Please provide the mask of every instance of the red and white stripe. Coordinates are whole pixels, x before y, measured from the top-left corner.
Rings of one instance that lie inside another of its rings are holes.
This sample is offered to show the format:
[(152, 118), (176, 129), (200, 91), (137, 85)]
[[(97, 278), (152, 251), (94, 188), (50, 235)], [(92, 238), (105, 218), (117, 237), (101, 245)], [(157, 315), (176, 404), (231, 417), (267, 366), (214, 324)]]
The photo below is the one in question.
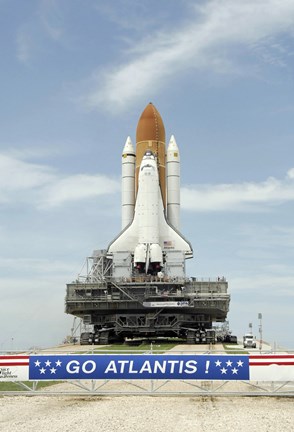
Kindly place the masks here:
[(29, 355), (2, 355), (0, 358), (0, 382), (23, 381), (27, 381), (29, 377)]
[(294, 355), (284, 354), (274, 354), (270, 355), (249, 355), (249, 362), (250, 380), (255, 381), (294, 381)]
[(293, 366), (294, 364), (294, 355), (250, 355), (249, 358), (249, 366), (268, 366), (272, 365), (287, 366)]
[(25, 366), (29, 366), (29, 356), (18, 355), (14, 355), (8, 356), (10, 355), (3, 355), (5, 356), (0, 356), (0, 367), (6, 367)]

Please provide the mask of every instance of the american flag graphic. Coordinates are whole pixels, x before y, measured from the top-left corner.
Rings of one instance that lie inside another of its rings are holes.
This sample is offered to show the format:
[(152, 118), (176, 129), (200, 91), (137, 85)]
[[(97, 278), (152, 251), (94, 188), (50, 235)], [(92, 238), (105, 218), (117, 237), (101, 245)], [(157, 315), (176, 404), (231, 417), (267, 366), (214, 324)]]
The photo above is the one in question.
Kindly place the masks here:
[(249, 358), (250, 380), (253, 381), (294, 381), (294, 354), (270, 354), (266, 355), (260, 354), (261, 355), (255, 354), (257, 355), (250, 355)]
[(28, 380), (29, 364), (29, 355), (2, 355), (0, 358), (0, 383), (3, 382), (19, 381)]
[(166, 249), (170, 248), (174, 248), (174, 242), (169, 240), (165, 240), (167, 241), (164, 241), (164, 248)]

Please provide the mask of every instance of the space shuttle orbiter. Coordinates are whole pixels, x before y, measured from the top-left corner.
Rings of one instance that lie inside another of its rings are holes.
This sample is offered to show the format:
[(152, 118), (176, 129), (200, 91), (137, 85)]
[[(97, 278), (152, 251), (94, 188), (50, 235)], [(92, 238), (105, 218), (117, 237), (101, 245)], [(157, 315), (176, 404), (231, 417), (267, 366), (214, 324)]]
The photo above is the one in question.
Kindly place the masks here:
[(166, 152), (165, 145), (165, 128), (161, 117), (154, 105), (150, 102), (143, 112), (138, 123), (136, 135), (136, 153), (129, 137), (128, 137), (123, 150), (122, 159), (122, 232), (109, 244), (107, 255), (110, 259), (118, 252), (128, 252), (132, 255), (133, 267), (140, 273), (156, 274), (160, 272), (165, 273), (165, 267), (184, 265), (178, 262), (193, 257), (191, 244), (179, 233), (180, 215), (180, 161), (179, 150), (174, 137), (172, 135)]

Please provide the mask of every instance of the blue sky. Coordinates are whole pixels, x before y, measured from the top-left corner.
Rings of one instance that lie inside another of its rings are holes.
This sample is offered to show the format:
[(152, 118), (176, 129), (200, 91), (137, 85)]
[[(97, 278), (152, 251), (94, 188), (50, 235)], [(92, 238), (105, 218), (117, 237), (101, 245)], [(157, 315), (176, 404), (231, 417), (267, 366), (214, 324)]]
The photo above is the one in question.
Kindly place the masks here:
[(64, 314), (65, 285), (78, 275), (85, 259), (94, 249), (105, 248), (120, 230), (120, 173), (121, 152), (128, 134), (135, 143), (135, 132), (139, 116), (149, 101), (153, 102), (163, 118), (168, 138), (174, 134), (181, 153), (181, 173), (182, 197), (181, 218), (182, 232), (193, 244), (195, 258), (187, 264), (187, 274), (201, 278), (224, 276), (228, 279), (231, 296), (229, 319), (232, 332), (242, 335), (252, 321), (254, 334), (258, 335), (257, 313), (263, 312), (264, 340), (294, 349), (293, 322), (294, 300), (294, 149), (293, 102), (294, 58), (294, 2), (290, 0), (177, 0), (148, 1), (120, 0), (109, 2), (94, 0), (0, 0), (0, 48), (1, 52), (0, 111), (0, 229), (1, 349), (54, 345), (70, 332), (73, 318)]

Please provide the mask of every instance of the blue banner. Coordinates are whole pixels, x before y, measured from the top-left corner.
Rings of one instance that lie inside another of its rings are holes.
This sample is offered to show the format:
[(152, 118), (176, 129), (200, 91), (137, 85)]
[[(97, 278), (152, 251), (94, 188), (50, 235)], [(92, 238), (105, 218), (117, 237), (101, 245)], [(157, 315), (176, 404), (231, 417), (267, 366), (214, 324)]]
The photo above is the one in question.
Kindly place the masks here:
[(249, 355), (165, 355), (150, 354), (120, 355), (103, 355), (96, 354), (94, 355), (36, 355), (30, 356), (29, 363), (29, 380), (58, 380), (89, 379), (93, 380), (102, 379), (136, 379), (201, 380), (249, 380)]

